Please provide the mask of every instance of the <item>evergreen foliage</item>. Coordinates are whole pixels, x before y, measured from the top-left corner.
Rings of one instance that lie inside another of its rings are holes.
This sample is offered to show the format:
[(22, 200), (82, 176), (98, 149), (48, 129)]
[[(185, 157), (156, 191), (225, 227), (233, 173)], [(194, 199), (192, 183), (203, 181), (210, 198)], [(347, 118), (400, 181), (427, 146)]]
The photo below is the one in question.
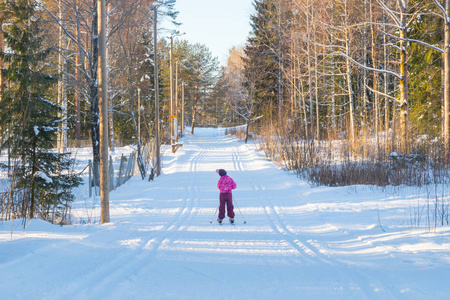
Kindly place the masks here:
[[(414, 130), (416, 134), (424, 134), (433, 139), (438, 136), (441, 128), (442, 117), (441, 112), (441, 81), (442, 55), (437, 51), (429, 47), (416, 43), (412, 43), (410, 50), (411, 55), (410, 64), (410, 80), (411, 84), (410, 101), (411, 119), (414, 125)], [(416, 40), (420, 40), (432, 45), (437, 45), (441, 44), (442, 40), (443, 25), (441, 20), (435, 17), (428, 12), (424, 11), (424, 13), (419, 13), (411, 25), (410, 37)], [(438, 13), (434, 7), (430, 5), (429, 0), (414, 1), (414, 3), (422, 7), (426, 7), (430, 10), (434, 8), (434, 13)]]
[(8, 0), (0, 4), (0, 9), (9, 12), (2, 21), (8, 25), (2, 32), (9, 49), (7, 53), (0, 53), (2, 59), (7, 65), (3, 71), (4, 77), (9, 86), (0, 103), (0, 126), (8, 129), (3, 139), (2, 149), (10, 148), (11, 157), (15, 162), (11, 178), (16, 196), (20, 198), (22, 203), (21, 211), (17, 213), (23, 217), (33, 218), (39, 213), (42, 217), (46, 218), (51, 210), (62, 208), (73, 199), (72, 189), (81, 183), (79, 177), (72, 172), (73, 161), (68, 158), (68, 154), (57, 154), (52, 151), (55, 141), (59, 121), (56, 114), (63, 109), (51, 101), (51, 89), (56, 80), (53, 76), (49, 75), (45, 62), (52, 48), (43, 48), (43, 37), (41, 33), (42, 20), (36, 16), (36, 2), (25, 0)]
[(277, 96), (279, 92), (278, 85), (278, 73), (279, 63), (276, 48), (278, 50), (279, 36), (276, 31), (278, 26), (274, 17), (277, 15), (275, 1), (271, 0), (258, 0), (254, 2), (256, 14), (251, 17), (251, 23), (252, 31), (245, 49), (245, 53), (247, 58), (245, 73), (247, 81), (254, 81), (254, 73), (257, 72), (262, 75), (254, 82), (257, 98), (261, 99), (266, 108), (270, 108), (270, 113), (276, 108), (277, 100)]
[[(216, 119), (215, 112), (215, 104), (212, 100), (211, 94), (218, 79), (219, 73), (219, 63), (217, 57), (213, 57), (212, 53), (205, 45), (197, 43), (192, 44), (185, 40), (175, 39), (173, 43), (174, 48), (173, 53), (174, 65), (179, 61), (179, 79), (185, 82), (185, 108), (186, 118), (191, 125), (195, 116), (195, 121), (198, 124), (214, 124)], [(169, 83), (168, 79), (169, 75), (169, 45), (167, 45), (165, 60), (161, 65), (166, 67), (162, 71), (162, 77), (164, 78), (163, 85), (168, 91)], [(167, 91), (166, 95), (170, 96)]]
[[(288, 105), (285, 100), (288, 98), (287, 83), (288, 79), (286, 75), (285, 70), (289, 69), (293, 59), (287, 55), (289, 46), (289, 33), (293, 24), (292, 5), (289, 1), (267, 0), (255, 0), (253, 4), (255, 9), (255, 14), (251, 16), (251, 25), (252, 29), (245, 48), (245, 59), (246, 61), (245, 72), (247, 83), (251, 82), (254, 86), (255, 96), (261, 103), (260, 112), (266, 112), (271, 119), (281, 119), (284, 110), (283, 107)], [(255, 73), (259, 74), (258, 78), (255, 77)]]

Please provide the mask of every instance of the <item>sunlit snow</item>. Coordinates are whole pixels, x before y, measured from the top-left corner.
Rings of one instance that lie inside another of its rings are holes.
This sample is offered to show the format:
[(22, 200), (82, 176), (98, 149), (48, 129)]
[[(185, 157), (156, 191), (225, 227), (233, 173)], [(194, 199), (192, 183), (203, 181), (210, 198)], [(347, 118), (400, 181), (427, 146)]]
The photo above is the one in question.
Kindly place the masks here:
[[(296, 176), (278, 168), (259, 153), (252, 142), (247, 145), (231, 136), (224, 136), (224, 129), (197, 129), (179, 141), (184, 145), (173, 155), (168, 148), (162, 148), (162, 174), (153, 181), (141, 180), (138, 175), (110, 194), (111, 224), (98, 225), (100, 209), (98, 197), (87, 197), (87, 186), (79, 188), (72, 212), (77, 224), (60, 227), (38, 220), (27, 220), (25, 231), (21, 220), (0, 222), (0, 269), (5, 279), (0, 281), (1, 299), (272, 299), (450, 299), (450, 286), (447, 279), (450, 266), (450, 229), (447, 225), (428, 228), (423, 212), (416, 212), (415, 207), (430, 200), (426, 188), (381, 189), (366, 186), (313, 188)], [(218, 199), (216, 168), (225, 168), (238, 185), (234, 193), (236, 209), (236, 225), (216, 223)], [(77, 158), (85, 164), (90, 152), (79, 152)], [(421, 225), (415, 222), (422, 216)]]

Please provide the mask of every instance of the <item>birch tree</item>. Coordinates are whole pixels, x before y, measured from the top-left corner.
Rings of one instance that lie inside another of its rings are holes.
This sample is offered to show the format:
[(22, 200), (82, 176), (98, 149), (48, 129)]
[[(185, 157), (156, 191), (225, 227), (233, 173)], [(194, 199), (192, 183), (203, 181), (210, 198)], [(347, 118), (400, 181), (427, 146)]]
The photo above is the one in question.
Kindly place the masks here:
[(257, 105), (255, 97), (256, 93), (255, 88), (259, 77), (261, 77), (261, 71), (258, 66), (255, 66), (251, 69), (246, 69), (244, 48), (237, 48), (233, 47), (229, 53), (229, 57), (227, 66), (224, 72), (224, 82), (226, 93), (226, 99), (232, 111), (244, 120), (245, 128), (245, 143), (247, 143), (249, 138), (249, 125), (256, 120), (254, 118), (255, 108)]
[(436, 49), (444, 54), (442, 54), (443, 62), (443, 100), (442, 111), (443, 118), (442, 135), (444, 147), (444, 162), (446, 166), (450, 165), (450, 0), (443, 0), (443, 4), (442, 4), (436, 0), (433, 0), (433, 2), (437, 8), (440, 13), (440, 17), (443, 21), (444, 38), (442, 48)]

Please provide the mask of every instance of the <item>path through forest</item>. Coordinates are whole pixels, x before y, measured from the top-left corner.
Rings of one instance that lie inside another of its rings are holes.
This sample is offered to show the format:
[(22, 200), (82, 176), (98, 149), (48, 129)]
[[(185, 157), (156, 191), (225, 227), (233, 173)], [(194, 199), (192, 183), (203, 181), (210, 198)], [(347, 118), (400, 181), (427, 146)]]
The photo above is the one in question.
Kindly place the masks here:
[[(225, 136), (222, 129), (196, 129), (195, 135), (183, 138), (184, 146), (174, 154), (164, 150), (163, 174), (152, 182), (142, 181), (138, 175), (110, 195), (112, 223), (106, 225), (90, 224), (59, 227), (33, 219), (24, 232), (18, 223), (4, 222), (0, 223), (0, 271), (4, 279), (0, 282), (0, 299), (437, 299), (450, 298), (450, 287), (446, 281), (450, 259), (449, 228), (441, 227), (435, 235), (408, 227), (407, 214), (413, 200), (421, 195), (387, 193), (371, 187), (313, 188), (293, 175), (277, 168), (259, 153), (252, 144), (246, 145), (231, 136)], [(225, 168), (239, 185), (234, 193), (237, 206), (236, 225), (227, 224), (218, 225), (214, 214), (218, 204), (216, 168)]]

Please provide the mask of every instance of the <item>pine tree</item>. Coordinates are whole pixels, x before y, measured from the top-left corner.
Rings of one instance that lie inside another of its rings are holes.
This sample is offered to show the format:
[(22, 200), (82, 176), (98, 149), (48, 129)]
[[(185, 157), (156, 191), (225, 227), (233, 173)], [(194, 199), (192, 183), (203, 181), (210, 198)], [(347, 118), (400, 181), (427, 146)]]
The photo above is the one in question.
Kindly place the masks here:
[[(185, 113), (190, 119), (192, 134), (195, 126), (200, 123), (208, 123), (208, 114), (213, 114), (214, 109), (211, 100), (210, 95), (218, 79), (219, 71), (219, 63), (217, 57), (214, 57), (210, 51), (205, 45), (197, 43), (191, 45), (188, 41), (176, 39), (174, 42), (174, 61), (179, 61), (179, 66), (180, 80), (184, 81), (186, 86), (185, 93), (186, 104), (185, 105)], [(169, 85), (168, 80), (163, 80), (161, 92), (164, 96)], [(164, 78), (168, 78), (168, 69), (163, 69), (161, 73)], [(161, 66), (169, 66), (169, 61), (162, 61)]]
[(42, 27), (41, 20), (37, 15), (35, 2), (28, 0), (6, 0), (0, 4), (0, 10), (7, 12), (3, 17), (2, 23), (7, 24), (2, 32), (9, 49), (8, 53), (0, 52), (1, 57), (8, 66), (3, 70), (5, 79), (9, 85), (0, 104), (0, 126), (9, 130), (3, 140), (2, 148), (11, 147), (11, 157), (15, 162), (14, 179), (15, 195), (21, 198), (21, 210), (19, 214), (23, 217), (35, 218), (38, 210), (44, 218), (48, 217), (50, 211), (62, 208), (73, 200), (72, 188), (78, 186), (81, 182), (79, 177), (70, 172), (73, 163), (68, 157), (68, 153), (62, 154), (54, 153), (51, 149), (54, 145), (59, 122), (56, 114), (63, 109), (50, 100), (51, 95), (50, 91), (52, 86), (56, 83), (56, 78), (48, 74), (48, 70), (44, 63), (52, 49), (43, 47), (43, 37), (40, 31)]

